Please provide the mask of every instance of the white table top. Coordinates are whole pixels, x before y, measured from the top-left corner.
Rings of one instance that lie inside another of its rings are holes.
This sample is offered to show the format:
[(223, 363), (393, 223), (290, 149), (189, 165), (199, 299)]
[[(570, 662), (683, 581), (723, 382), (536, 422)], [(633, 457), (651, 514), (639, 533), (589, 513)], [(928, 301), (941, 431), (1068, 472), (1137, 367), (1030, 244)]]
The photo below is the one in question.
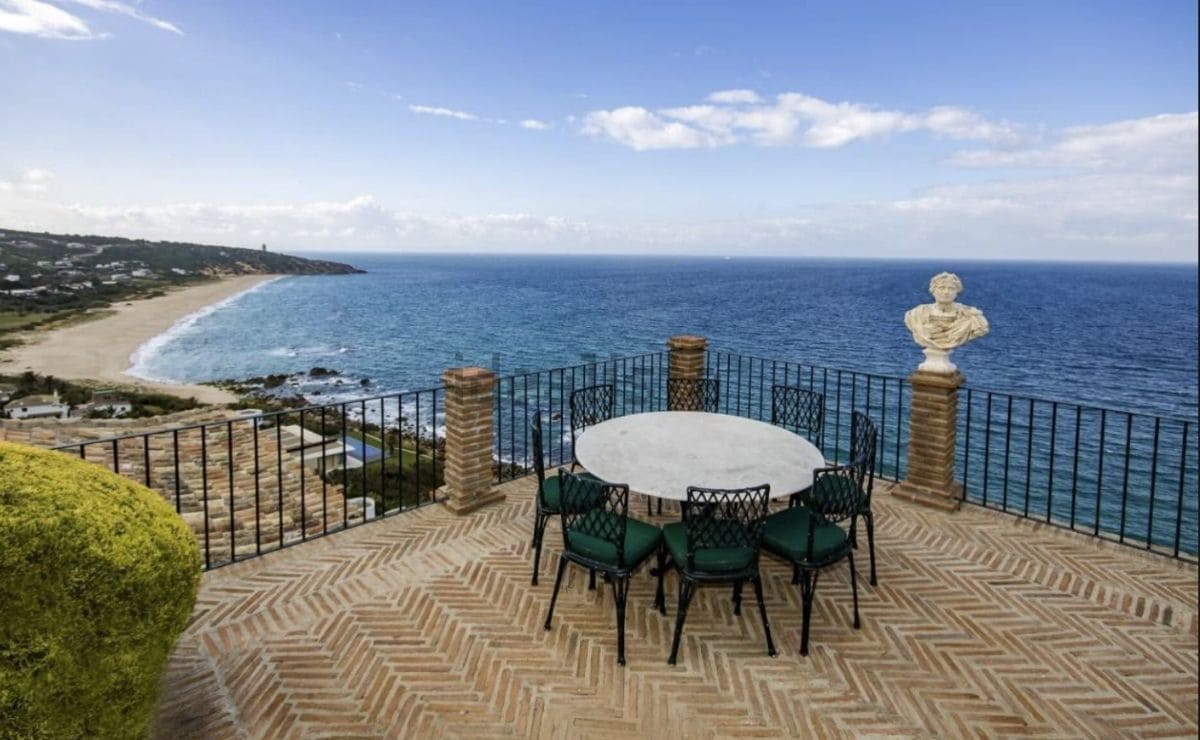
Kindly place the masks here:
[(805, 438), (771, 424), (735, 416), (700, 412), (671, 411), (635, 414), (615, 418), (588, 428), (576, 440), (575, 455), (581, 466), (606, 481), (627, 484), (633, 491), (668, 499), (685, 500), (688, 486), (728, 489), (770, 484), (770, 498), (783, 497), (810, 487), (814, 470), (826, 464), (821, 452)]

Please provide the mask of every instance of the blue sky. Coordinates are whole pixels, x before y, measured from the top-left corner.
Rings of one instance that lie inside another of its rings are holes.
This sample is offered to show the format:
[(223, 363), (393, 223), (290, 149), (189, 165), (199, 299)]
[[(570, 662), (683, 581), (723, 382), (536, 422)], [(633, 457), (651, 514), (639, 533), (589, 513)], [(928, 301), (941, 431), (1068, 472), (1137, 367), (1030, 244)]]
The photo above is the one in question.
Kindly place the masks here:
[(0, 0), (0, 213), (0, 225), (298, 249), (657, 253), (1156, 260), (1197, 260), (1197, 22), (1195, 2), (863, 3), (390, 3), (62, 0)]

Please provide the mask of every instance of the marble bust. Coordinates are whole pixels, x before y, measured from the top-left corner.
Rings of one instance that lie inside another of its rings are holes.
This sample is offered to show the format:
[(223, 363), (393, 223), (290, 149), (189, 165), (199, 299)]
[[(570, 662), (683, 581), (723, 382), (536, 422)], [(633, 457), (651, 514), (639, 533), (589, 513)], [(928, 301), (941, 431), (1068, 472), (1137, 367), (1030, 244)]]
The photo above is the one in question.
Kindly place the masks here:
[(940, 373), (953, 373), (958, 368), (948, 359), (952, 350), (987, 334), (989, 330), (988, 322), (979, 309), (958, 303), (954, 300), (963, 289), (962, 281), (953, 273), (943, 272), (931, 278), (928, 289), (935, 299), (935, 303), (918, 305), (905, 313), (905, 324), (912, 334), (913, 340), (923, 348), (926, 359), (918, 366), (918, 370)]

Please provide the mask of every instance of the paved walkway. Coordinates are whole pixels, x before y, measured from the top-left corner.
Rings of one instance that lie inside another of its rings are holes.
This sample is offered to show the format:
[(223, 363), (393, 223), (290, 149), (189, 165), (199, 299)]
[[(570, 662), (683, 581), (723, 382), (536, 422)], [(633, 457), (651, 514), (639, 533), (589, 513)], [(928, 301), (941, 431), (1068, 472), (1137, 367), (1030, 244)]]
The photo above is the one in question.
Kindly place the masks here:
[[(549, 526), (540, 587), (529, 586), (532, 477), (507, 484), (508, 501), (459, 519), (434, 506), (206, 574), (193, 620), (172, 657), (154, 733), (159, 737), (733, 737), (880, 735), (911, 737), (983, 735), (1093, 736), (1196, 736), (1197, 732), (1197, 568), (972, 507), (951, 515), (924, 510), (877, 493), (879, 587), (860, 582), (863, 630), (852, 631), (847, 567), (839, 566), (822, 577), (814, 606), (811, 655), (799, 657), (800, 597), (786, 566), (765, 560), (768, 609), (780, 656), (766, 658), (758, 615), (750, 601), (741, 616), (733, 616), (727, 588), (702, 588), (689, 612), (678, 667), (666, 665), (675, 610), (670, 598), (668, 618), (652, 610), (653, 579), (640, 574), (630, 592), (626, 668), (617, 667), (611, 590), (586, 591), (586, 575), (570, 568), (551, 631), (542, 631), (560, 534), (556, 522)], [(866, 573), (865, 547), (858, 569)]]

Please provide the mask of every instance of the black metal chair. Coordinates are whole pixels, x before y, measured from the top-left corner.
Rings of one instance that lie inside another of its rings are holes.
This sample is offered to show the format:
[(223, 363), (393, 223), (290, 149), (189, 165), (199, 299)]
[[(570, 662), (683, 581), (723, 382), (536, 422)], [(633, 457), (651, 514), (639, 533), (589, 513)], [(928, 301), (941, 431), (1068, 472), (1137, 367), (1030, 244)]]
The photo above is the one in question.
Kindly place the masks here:
[[(535, 517), (532, 545), (534, 552), (533, 570), (531, 584), (538, 585), (541, 554), (545, 528), (550, 517), (559, 514), (561, 500), (558, 476), (546, 479), (545, 472), (544, 447), (541, 414), (540, 409), (535, 409), (531, 423), (532, 451), (537, 482)], [(582, 477), (599, 480), (589, 473), (580, 473)]]
[(652, 555), (657, 555), (658, 577), (655, 605), (665, 615), (662, 579), (664, 557), (661, 530), (657, 527), (628, 517), (628, 486), (608, 483), (575, 475), (561, 469), (558, 473), (562, 527), (564, 544), (557, 571), (554, 589), (544, 626), (548, 631), (566, 566), (570, 561), (593, 572), (601, 572), (612, 584), (617, 613), (618, 649), (618, 663), (624, 666), (624, 634), (626, 603), (630, 576)]
[[(823, 439), (823, 430), (825, 415), (825, 400), (822, 394), (796, 386), (782, 385), (772, 385), (772, 402), (771, 423), (803, 436), (819, 448)], [(800, 492), (794, 492), (789, 499), (789, 506), (795, 506), (799, 501)]]
[(578, 433), (588, 427), (613, 418), (615, 414), (615, 387), (611, 384), (598, 384), (577, 389), (572, 392), (569, 400), (571, 412), (571, 432), (572, 454), (571, 471), (579, 465), (575, 455), (575, 445)]
[(699, 411), (713, 413), (718, 413), (720, 391), (719, 380), (715, 378), (669, 378), (667, 382), (667, 390), (668, 410)]
[(799, 580), (802, 598), (802, 622), (801, 655), (807, 655), (812, 606), (820, 570), (835, 564), (843, 559), (849, 560), (854, 612), (854, 629), (861, 627), (858, 609), (857, 585), (852, 543), (848, 531), (838, 525), (842, 522), (852, 522), (858, 511), (862, 478), (860, 466), (852, 464), (825, 468), (814, 471), (814, 483), (805, 495), (802, 505), (791, 507), (770, 516), (765, 520), (762, 545), (765, 550), (791, 563), (793, 567), (794, 581)]
[(870, 585), (877, 586), (874, 539), (874, 522), (871, 506), (878, 437), (876, 425), (870, 417), (865, 414), (855, 411), (851, 418), (851, 440), (850, 460), (861, 466), (863, 474), (860, 490), (858, 515), (851, 524), (851, 542), (857, 548), (857, 518), (861, 517), (866, 524), (870, 565)]
[(733, 583), (734, 614), (740, 614), (742, 585), (748, 580), (753, 584), (766, 638), (768, 656), (776, 655), (764, 602), (759, 567), (759, 556), (764, 522), (768, 511), (769, 485), (728, 490), (688, 487), (683, 521), (666, 525), (663, 529), (663, 539), (669, 559), (667, 566), (677, 568), (680, 575), (678, 610), (669, 663), (674, 665), (689, 604), (698, 586), (709, 583)]

